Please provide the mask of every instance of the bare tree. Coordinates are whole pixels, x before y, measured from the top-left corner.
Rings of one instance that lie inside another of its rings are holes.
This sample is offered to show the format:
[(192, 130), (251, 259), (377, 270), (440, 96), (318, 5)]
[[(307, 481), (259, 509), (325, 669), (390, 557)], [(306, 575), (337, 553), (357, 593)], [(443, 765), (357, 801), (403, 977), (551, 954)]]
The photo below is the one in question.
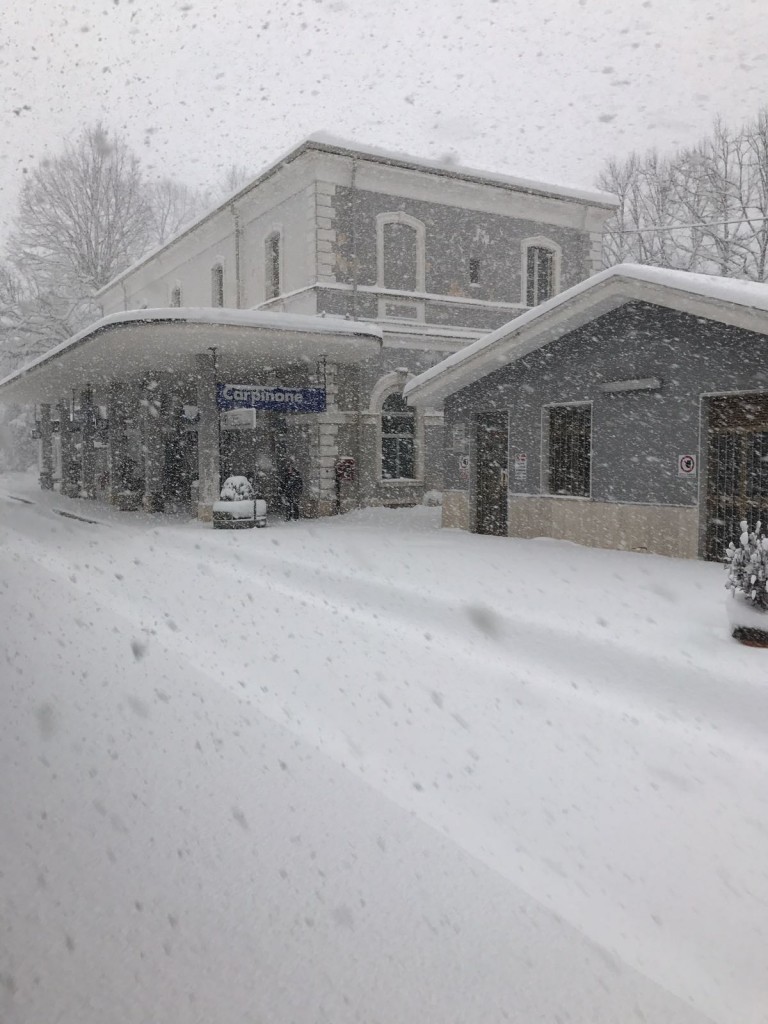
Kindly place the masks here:
[(628, 260), (654, 265), (763, 281), (768, 275), (768, 111), (762, 111), (755, 120), (734, 131), (716, 120), (711, 135), (697, 145), (662, 159), (654, 151), (645, 155), (631, 154), (624, 162), (610, 160), (599, 177), (599, 186), (619, 196), (619, 206), (607, 225), (604, 241), (604, 264), (609, 265)]
[(152, 209), (138, 159), (132, 154), (125, 142), (99, 124), (85, 129), (76, 141), (66, 146), (62, 155), (44, 161), (29, 174), (22, 189), (19, 211), (8, 246), (9, 258), (18, 271), (46, 301), (55, 318), (67, 326), (90, 313), (88, 298), (147, 251), (152, 231)]
[(165, 244), (177, 235), (186, 227), (204, 214), (211, 204), (205, 195), (171, 179), (164, 179), (149, 186), (148, 194), (151, 212), (151, 243), (155, 248)]

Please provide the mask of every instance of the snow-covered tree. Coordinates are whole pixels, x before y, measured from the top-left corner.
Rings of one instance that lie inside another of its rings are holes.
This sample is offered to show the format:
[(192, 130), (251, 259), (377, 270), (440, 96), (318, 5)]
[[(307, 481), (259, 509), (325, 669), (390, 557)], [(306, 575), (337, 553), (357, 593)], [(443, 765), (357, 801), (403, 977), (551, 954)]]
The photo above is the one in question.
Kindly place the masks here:
[(725, 554), (725, 559), (728, 570), (727, 588), (736, 594), (741, 594), (757, 608), (768, 613), (768, 538), (763, 532), (759, 520), (753, 531), (749, 531), (747, 521), (741, 521), (741, 533), (738, 545), (731, 542)]

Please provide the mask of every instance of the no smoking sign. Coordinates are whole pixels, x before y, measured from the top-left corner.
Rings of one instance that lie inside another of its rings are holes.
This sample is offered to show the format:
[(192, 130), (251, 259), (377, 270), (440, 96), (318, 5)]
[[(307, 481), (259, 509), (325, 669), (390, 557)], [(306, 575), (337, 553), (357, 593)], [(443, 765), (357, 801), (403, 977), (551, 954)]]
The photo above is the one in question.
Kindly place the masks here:
[(697, 461), (695, 455), (688, 454), (678, 455), (678, 477), (695, 477), (697, 469)]

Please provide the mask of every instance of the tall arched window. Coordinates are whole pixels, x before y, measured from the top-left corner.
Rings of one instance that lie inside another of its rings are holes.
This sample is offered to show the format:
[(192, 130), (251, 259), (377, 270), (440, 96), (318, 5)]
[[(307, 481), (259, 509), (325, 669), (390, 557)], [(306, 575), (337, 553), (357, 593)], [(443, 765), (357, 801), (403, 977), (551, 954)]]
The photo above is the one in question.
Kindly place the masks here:
[(397, 291), (422, 292), (426, 290), (425, 273), (425, 227), (422, 222), (402, 212), (379, 214), (377, 218), (377, 275), (379, 287)]
[(219, 263), (212, 268), (211, 277), (212, 306), (217, 307), (223, 307), (224, 303), (224, 275), (223, 266)]
[(265, 239), (265, 299), (268, 300), (279, 296), (281, 292), (281, 259), (280, 246), (281, 240), (279, 232), (274, 232)]
[(524, 239), (522, 246), (522, 301), (531, 308), (545, 302), (560, 291), (560, 273), (561, 251), (560, 246), (544, 237)]
[(415, 457), (415, 410), (408, 406), (402, 394), (394, 393), (386, 398), (382, 405), (381, 426), (381, 476), (383, 480), (404, 479), (414, 479), (416, 474)]

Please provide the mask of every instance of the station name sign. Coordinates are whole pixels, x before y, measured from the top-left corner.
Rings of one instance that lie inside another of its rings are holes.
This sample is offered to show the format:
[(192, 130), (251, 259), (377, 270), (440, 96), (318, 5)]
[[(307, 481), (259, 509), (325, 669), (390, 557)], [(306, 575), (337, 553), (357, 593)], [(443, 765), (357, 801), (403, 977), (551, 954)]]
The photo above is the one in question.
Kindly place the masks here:
[(227, 384), (218, 383), (217, 388), (217, 405), (220, 410), (250, 409), (297, 413), (319, 413), (326, 411), (326, 393), (324, 388), (297, 388), (278, 386)]

